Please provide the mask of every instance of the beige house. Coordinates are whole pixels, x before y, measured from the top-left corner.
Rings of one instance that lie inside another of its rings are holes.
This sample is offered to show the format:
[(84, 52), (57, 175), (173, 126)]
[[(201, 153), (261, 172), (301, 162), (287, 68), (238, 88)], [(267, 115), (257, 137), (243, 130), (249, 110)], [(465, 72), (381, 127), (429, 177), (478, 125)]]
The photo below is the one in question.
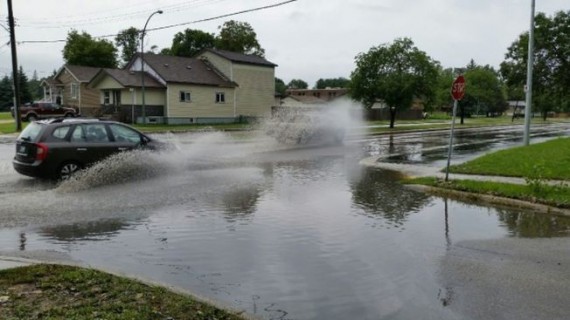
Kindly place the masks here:
[(101, 68), (70, 65), (64, 65), (56, 74), (54, 77), (41, 83), (44, 91), (44, 101), (55, 102), (67, 107), (73, 107), (81, 114), (85, 116), (92, 116), (97, 114), (100, 108), (99, 99), (99, 91), (88, 87), (89, 83)]
[[(162, 122), (171, 124), (236, 122), (241, 117), (261, 117), (269, 115), (274, 101), (274, 74), (276, 65), (260, 57), (218, 50), (206, 50), (194, 58), (149, 54), (144, 54), (145, 88), (145, 106), (144, 113), (148, 117), (147, 122)], [(89, 87), (100, 92), (98, 101), (106, 111), (114, 109), (121, 112), (123, 121), (141, 120), (142, 104), (141, 57), (137, 54), (123, 70), (103, 69), (92, 80)]]

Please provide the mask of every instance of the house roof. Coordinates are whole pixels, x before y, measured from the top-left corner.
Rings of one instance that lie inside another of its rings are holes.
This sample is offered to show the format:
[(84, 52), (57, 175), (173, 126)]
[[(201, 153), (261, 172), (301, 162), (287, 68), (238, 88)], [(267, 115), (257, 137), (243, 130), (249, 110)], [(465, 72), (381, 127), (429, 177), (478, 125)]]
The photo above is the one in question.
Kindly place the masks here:
[[(101, 69), (102, 68), (92, 67), (72, 65), (63, 65), (65, 66), (61, 69), (66, 69), (80, 82), (90, 82)], [(61, 72), (61, 70), (58, 73), (55, 77), (57, 78)]]
[(53, 77), (47, 77), (49, 78), (45, 78), (42, 82), (43, 83), (41, 84), (46, 83), (47, 86), (51, 87), (55, 87), (62, 84), (61, 81), (58, 80)]
[[(121, 85), (125, 87), (142, 87), (142, 81), (141, 76), (142, 72), (138, 71), (133, 71), (121, 69), (109, 69), (105, 68), (100, 70), (94, 79), (94, 80), (103, 76), (103, 75), (107, 75), (114, 79)], [(163, 88), (165, 87), (154, 78), (145, 72), (145, 87), (150, 88)]]
[(206, 49), (202, 52), (210, 52), (214, 54), (218, 55), (233, 62), (240, 63), (248, 64), (265, 66), (272, 67), (276, 67), (277, 65), (269, 61), (264, 58), (254, 55), (245, 54), (234, 52), (222, 50), (214, 49)]
[(208, 63), (199, 59), (193, 58), (153, 54), (145, 53), (144, 58), (145, 62), (166, 82), (216, 86), (223, 87), (234, 87), (238, 85), (231, 81), (214, 67)]

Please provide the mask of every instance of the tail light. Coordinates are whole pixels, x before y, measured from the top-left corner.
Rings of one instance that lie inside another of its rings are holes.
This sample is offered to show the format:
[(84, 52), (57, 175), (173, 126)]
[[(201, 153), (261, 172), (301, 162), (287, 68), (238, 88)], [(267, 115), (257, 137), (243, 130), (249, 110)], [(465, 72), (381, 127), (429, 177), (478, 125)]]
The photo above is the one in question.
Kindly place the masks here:
[(36, 160), (45, 160), (47, 157), (48, 152), (48, 148), (45, 144), (39, 143), (35, 144), (35, 145), (37, 149), (36, 154)]

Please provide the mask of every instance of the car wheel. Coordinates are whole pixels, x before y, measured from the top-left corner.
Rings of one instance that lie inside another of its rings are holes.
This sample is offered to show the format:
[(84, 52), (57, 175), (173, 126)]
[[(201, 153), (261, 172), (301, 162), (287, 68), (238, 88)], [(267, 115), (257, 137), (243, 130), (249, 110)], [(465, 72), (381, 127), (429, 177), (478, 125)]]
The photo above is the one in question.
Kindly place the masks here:
[(73, 114), (71, 113), (66, 113), (65, 116), (67, 118), (73, 117)]
[(67, 162), (60, 166), (60, 167), (57, 172), (57, 178), (60, 180), (67, 180), (73, 176), (75, 174), (82, 168), (78, 163), (74, 162)]
[(33, 114), (29, 114), (31, 115), (27, 115), (26, 120), (29, 122), (35, 121), (37, 120), (37, 116)]

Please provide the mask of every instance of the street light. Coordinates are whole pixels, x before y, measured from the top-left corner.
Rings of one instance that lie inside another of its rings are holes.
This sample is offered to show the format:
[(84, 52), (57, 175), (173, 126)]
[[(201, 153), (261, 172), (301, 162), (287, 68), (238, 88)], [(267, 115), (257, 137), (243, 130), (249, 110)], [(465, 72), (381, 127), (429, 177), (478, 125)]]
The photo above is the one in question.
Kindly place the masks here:
[(145, 124), (146, 122), (145, 101), (145, 94), (144, 73), (144, 38), (146, 29), (149, 22), (153, 15), (157, 14), (162, 14), (163, 12), (162, 10), (158, 10), (154, 12), (148, 17), (141, 34), (141, 75), (142, 109), (142, 123)]
[(525, 111), (525, 121), (523, 142), (525, 146), (528, 146), (530, 141), (530, 125), (531, 121), (532, 99), (533, 70), (534, 58), (534, 27), (535, 5), (535, 0), (531, 0), (531, 11), (530, 26), (529, 35), (528, 50), (527, 73), (526, 100)]

